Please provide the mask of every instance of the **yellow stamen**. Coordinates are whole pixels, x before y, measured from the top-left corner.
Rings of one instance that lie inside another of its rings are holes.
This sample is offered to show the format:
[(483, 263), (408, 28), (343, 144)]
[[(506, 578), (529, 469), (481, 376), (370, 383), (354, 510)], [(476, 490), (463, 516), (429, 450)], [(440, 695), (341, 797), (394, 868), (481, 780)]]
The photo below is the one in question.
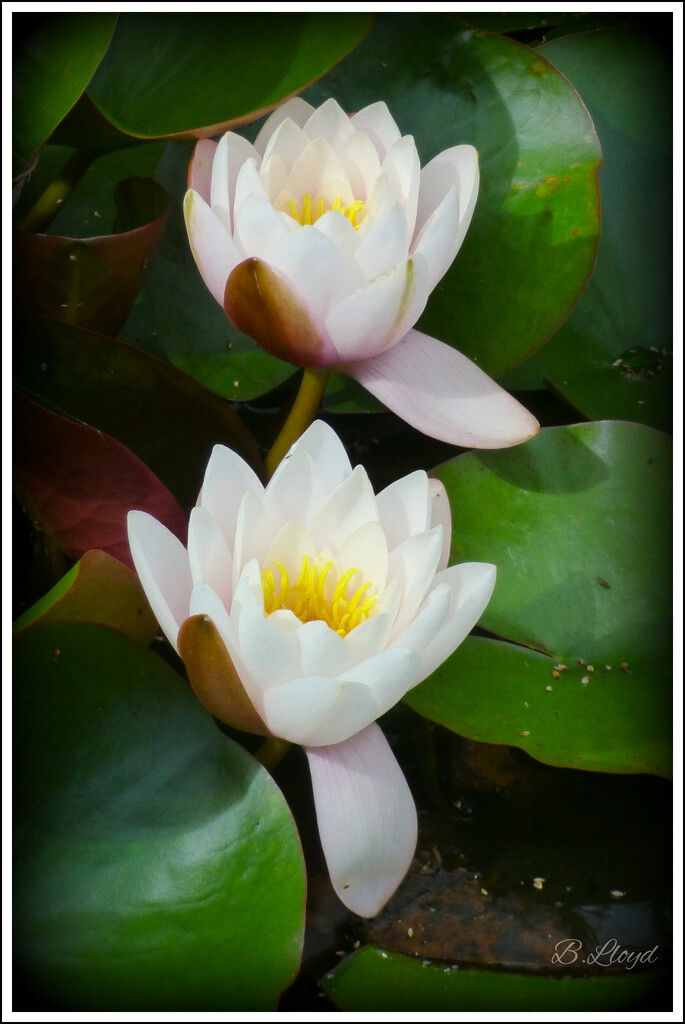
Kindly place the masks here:
[(377, 599), (377, 595), (365, 596), (372, 585), (369, 581), (363, 584), (347, 599), (347, 586), (359, 572), (356, 568), (349, 569), (339, 578), (330, 601), (325, 598), (324, 590), (326, 578), (334, 563), (330, 560), (321, 566), (320, 559), (312, 565), (309, 556), (304, 555), (298, 580), (291, 584), (286, 570), (282, 563), (276, 561), (274, 565), (280, 572), (278, 591), (272, 568), (266, 568), (260, 573), (264, 597), (264, 611), (267, 616), (280, 609), (290, 610), (304, 623), (321, 620), (343, 637), (372, 614)]
[(336, 197), (326, 209), (327, 204), (323, 197), (318, 198), (314, 207), (311, 194), (305, 193), (301, 199), (301, 212), (295, 200), (287, 200), (288, 214), (301, 225), (312, 225), (327, 212), (336, 211), (346, 217), (356, 231), (366, 219), (366, 213), (357, 224), (357, 218), (365, 209), (365, 203), (360, 200), (356, 200), (348, 207), (344, 205), (340, 196)]

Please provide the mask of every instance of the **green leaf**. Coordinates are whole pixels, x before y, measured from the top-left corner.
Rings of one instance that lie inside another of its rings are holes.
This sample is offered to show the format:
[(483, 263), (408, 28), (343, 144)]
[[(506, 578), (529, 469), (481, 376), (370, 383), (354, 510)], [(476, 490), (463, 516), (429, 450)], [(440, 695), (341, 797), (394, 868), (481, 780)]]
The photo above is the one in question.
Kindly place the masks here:
[(358, 44), (369, 29), (372, 20), (367, 13), (318, 13), (258, 14), (241, 12), (228, 14), (121, 14), (112, 43), (87, 93), (109, 122), (130, 135), (143, 138), (216, 134), (235, 122), (247, 123), (321, 76)]
[(614, 417), (642, 422), (670, 430), (672, 398), (672, 111), (669, 50), (652, 33), (635, 31), (608, 31), (561, 39), (538, 50), (561, 70), (579, 91), (595, 122), (605, 156), (600, 176), (602, 203), (602, 236), (596, 267), (590, 282), (566, 323), (543, 349), (505, 379), (507, 388), (537, 388), (548, 382), (589, 419)]
[(303, 934), (304, 868), (295, 825), (278, 788), (255, 760), (218, 730), (178, 676), (163, 661), (114, 632), (97, 626), (65, 625), (34, 629), (16, 638), (15, 741), (15, 949), (21, 993), (15, 988), (15, 1004), (52, 1010), (209, 1011), (274, 1009), (279, 994), (297, 972)]
[(13, 632), (17, 633), (31, 626), (60, 622), (84, 622), (104, 625), (123, 633), (136, 642), (146, 647), (153, 641), (158, 629), (157, 622), (151, 610), (137, 575), (117, 560), (100, 550), (91, 550), (42, 598), (13, 623)]
[(414, 135), (423, 165), (444, 149), (468, 142), (480, 150), (481, 184), (474, 219), (453, 266), (434, 291), (418, 327), (459, 349), (494, 376), (523, 360), (555, 331), (579, 296), (593, 267), (599, 229), (597, 170), (602, 155), (590, 117), (568, 82), (537, 52), (505, 38), (470, 29), (455, 15), (400, 15), (379, 16), (367, 40), (305, 96), (315, 104), (332, 95), (350, 112), (384, 98), (402, 133)]
[(13, 19), (15, 46), (13, 73), (13, 178), (24, 171), (34, 155), (82, 94), (109, 45), (116, 21), (116, 15), (111, 13), (61, 14), (38, 18), (34, 14), (21, 16), (15, 13)]
[(664, 979), (662, 973), (625, 974), (617, 976), (582, 978), (558, 978), (510, 973), (468, 970), (439, 963), (433, 963), (366, 945), (349, 956), (324, 978), (322, 987), (340, 1009), (348, 1011), (474, 1011), (527, 1012), (617, 1011), (643, 1007)]
[(510, 451), (470, 453), (447, 462), (433, 472), (445, 483), (452, 507), (452, 562), (484, 561), (496, 564), (498, 576), (494, 594), (479, 623), (484, 628), (521, 646), (517, 649), (497, 642), (473, 641), (447, 661), (433, 678), (408, 695), (408, 703), (469, 738), (521, 746), (533, 756), (549, 764), (609, 771), (668, 773), (670, 769), (670, 514), (670, 447), (667, 437), (638, 424), (607, 423), (545, 429), (534, 439)]
[(295, 372), (295, 367), (271, 356), (230, 324), (223, 310), (208, 292), (191, 254), (184, 221), (181, 199), (186, 189), (187, 171), (193, 148), (191, 144), (176, 143), (168, 146), (156, 177), (169, 194), (179, 198), (172, 204), (160, 248), (147, 277), (143, 292), (143, 303), (135, 308), (122, 333), (125, 339), (141, 347), (154, 349), (205, 386), (233, 400), (246, 401), (271, 391)]
[(258, 472), (262, 471), (260, 455), (254, 440), (227, 402), (172, 366), (133, 346), (30, 313), (19, 317), (15, 327), (16, 351), (13, 367), (15, 382), (47, 406), (112, 436), (132, 450), (172, 492), (186, 511), (195, 504), (213, 445), (221, 443), (233, 449)]

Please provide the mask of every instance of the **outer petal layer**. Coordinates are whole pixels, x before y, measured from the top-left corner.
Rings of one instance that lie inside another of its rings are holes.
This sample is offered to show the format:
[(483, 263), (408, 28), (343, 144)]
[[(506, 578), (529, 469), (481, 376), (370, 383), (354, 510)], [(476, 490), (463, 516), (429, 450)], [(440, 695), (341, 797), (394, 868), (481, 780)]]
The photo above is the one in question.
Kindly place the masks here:
[(389, 408), (423, 433), (454, 445), (481, 448), (504, 448), (519, 444), (538, 433), (539, 425), (532, 415), (470, 360), (454, 349), (416, 330), (410, 330), (404, 338), (387, 351), (372, 358), (340, 368), (360, 383)]
[(306, 748), (311, 774), (320, 837), (332, 883), (342, 902), (361, 917), (373, 917), (381, 910), (402, 880), (412, 860), (417, 838), (417, 820), (414, 802), (403, 774), (379, 726), (372, 724), (343, 743), (326, 747)]

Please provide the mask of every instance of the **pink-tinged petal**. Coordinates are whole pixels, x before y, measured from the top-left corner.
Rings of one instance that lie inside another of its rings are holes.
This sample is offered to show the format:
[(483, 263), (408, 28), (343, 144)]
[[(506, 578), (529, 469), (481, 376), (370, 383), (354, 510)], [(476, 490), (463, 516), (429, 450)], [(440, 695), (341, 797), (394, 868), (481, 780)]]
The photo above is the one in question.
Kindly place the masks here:
[(333, 429), (322, 420), (315, 420), (298, 440), (297, 445), (304, 448), (318, 467), (329, 491), (334, 491), (352, 472), (352, 467), (344, 446)]
[(347, 682), (324, 675), (294, 678), (277, 686), (270, 687), (263, 693), (264, 711), (264, 720), (273, 734), (297, 744), (311, 746), (326, 746), (333, 743), (338, 743), (364, 728), (378, 716), (377, 703), (369, 687), (362, 683)]
[(331, 880), (339, 899), (355, 913), (363, 917), (373, 917), (382, 909), (398, 887), (410, 866), (417, 840), (417, 819), (415, 805), (403, 774), (380, 728), (374, 723), (361, 732), (337, 746), (306, 748), (311, 773), (319, 833)]
[(236, 243), (242, 252), (267, 261), (274, 244), (287, 235), (299, 228), (295, 220), (277, 213), (269, 201), (264, 195), (253, 193), (244, 198), (235, 214), (234, 237)]
[(429, 487), (427, 475), (424, 470), (418, 470), (393, 482), (376, 496), (380, 521), (385, 531), (389, 550), (392, 550), (408, 537), (414, 534), (425, 532), (432, 525), (430, 521), (429, 494)]
[(419, 234), (412, 248), (413, 254), (422, 254), (426, 260), (429, 272), (429, 286), (431, 291), (442, 278), (453, 261), (463, 238), (459, 231), (459, 205), (456, 189), (452, 189), (429, 219)]
[[(334, 365), (337, 360), (337, 354), (330, 340), (313, 318), (310, 310), (287, 278), (268, 264), (255, 258), (250, 258), (239, 264), (231, 273), (226, 284), (223, 303), (225, 312), (233, 324), (254, 340), (272, 355), (298, 366), (317, 368)], [(318, 237), (323, 239), (322, 234), (311, 229)]]
[(355, 129), (368, 135), (376, 147), (382, 159), (396, 141), (400, 139), (400, 132), (384, 101), (379, 101), (364, 108), (352, 116), (350, 120)]
[(265, 149), (262, 167), (276, 157), (282, 161), (286, 174), (281, 188), (285, 187), (292, 168), (311, 141), (310, 137), (290, 118), (286, 118), (278, 127), (271, 137)]
[(381, 163), (376, 149), (371, 140), (366, 134), (357, 131), (344, 140), (338, 151), (347, 173), (354, 194), (356, 198), (365, 202), (370, 195), (374, 185), (381, 172)]
[(405, 136), (393, 144), (382, 163), (382, 171), (388, 178), (397, 201), (401, 203), (405, 215), (407, 227), (407, 238), (410, 239), (413, 235), (415, 227), (420, 180), (420, 162), (414, 140), (411, 136)]
[(378, 718), (396, 704), (407, 691), (415, 685), (421, 664), (420, 655), (412, 651), (391, 648), (377, 653), (365, 661), (348, 670), (341, 681), (365, 684), (373, 694), (377, 705), (374, 718)]
[(301, 127), (311, 115), (315, 108), (299, 97), (295, 97), (276, 109), (269, 117), (261, 129), (255, 141), (254, 146), (258, 153), (264, 155), (269, 140), (282, 122), (289, 118), (297, 125)]
[(189, 165), (187, 187), (199, 193), (206, 203), (210, 204), (212, 168), (214, 157), (218, 144), (214, 141), (209, 139), (202, 139), (197, 142)]
[(358, 247), (355, 258), (366, 280), (371, 281), (378, 276), (390, 271), (397, 266), (406, 262), (408, 255), (408, 237), (404, 213), (399, 204), (395, 204), (390, 210), (381, 217), (376, 219)]
[(427, 532), (410, 536), (390, 553), (388, 575), (391, 580), (398, 580), (401, 586), (401, 597), (400, 606), (391, 637), (396, 638), (413, 620), (433, 580), (442, 550), (442, 528), (438, 526)]
[(428, 480), (430, 492), (431, 508), (430, 526), (433, 527), (439, 524), (443, 527), (443, 547), (437, 571), (441, 571), (448, 566), (451, 547), (451, 508), (445, 487), (440, 480), (432, 478)]
[(229, 132), (222, 137), (217, 146), (214, 157), (211, 180), (211, 207), (220, 218), (229, 231), (233, 232), (232, 208), (238, 174), (241, 168), (246, 161), (255, 159), (257, 155), (249, 142), (235, 133)]
[(431, 337), (411, 329), (404, 339), (378, 356), (345, 367), (345, 371), (400, 417), (425, 434), (454, 445), (481, 448), (506, 448), (520, 443), (536, 435), (540, 426), (529, 412), (464, 355)]
[(129, 543), (134, 564), (142, 585), (152, 609), (165, 635), (176, 650), (178, 630), (189, 614), (192, 579), (186, 550), (176, 537), (149, 514), (139, 511), (130, 511), (127, 518)]
[(329, 493), (318, 466), (302, 445), (294, 445), (288, 454), (280, 463), (266, 489), (265, 506), (281, 523), (296, 520), (307, 525), (326, 499)]
[(212, 296), (222, 305), (227, 281), (231, 272), (240, 261), (242, 257), (228, 231), (201, 196), (193, 190), (188, 190), (184, 200), (184, 213), (189, 240), (193, 256), (204, 281)]
[(370, 481), (363, 467), (357, 466), (330, 496), (313, 519), (311, 525), (311, 533), (316, 544), (320, 549), (327, 546), (335, 552), (354, 531), (369, 521), (378, 520), (376, 500)]
[(458, 197), (460, 244), (469, 225), (477, 201), (479, 181), (478, 152), (471, 146), (463, 145), (446, 150), (439, 154), (422, 169), (417, 214), (415, 239), (429, 218), (440, 205), (451, 189), (455, 188)]
[(369, 358), (383, 351), (391, 344), (398, 325), (404, 322), (406, 311), (411, 307), (414, 297), (414, 261), (406, 260), (339, 301), (327, 316), (325, 322), (327, 331), (342, 363), (354, 362), (359, 359)]
[(232, 597), (232, 558), (223, 536), (211, 514), (203, 506), (196, 506), (191, 512), (188, 530), (188, 557), (193, 580), (207, 583), (215, 591), (226, 607), (230, 608)]
[(304, 125), (303, 130), (310, 138), (323, 137), (333, 146), (337, 149), (346, 138), (354, 134), (355, 130), (352, 125), (349, 118), (334, 99), (330, 98), (315, 110)]
[(434, 586), (436, 590), (442, 583), (448, 583), (453, 594), (451, 607), (446, 621), (435, 637), (422, 652), (420, 673), (417, 678), (418, 683), (438, 668), (457, 648), (477, 623), (486, 607), (494, 589), (496, 578), (496, 566), (485, 563), (462, 563), (448, 568), (436, 576)]
[(246, 491), (251, 491), (258, 495), (264, 495), (263, 486), (254, 472), (234, 451), (222, 445), (214, 445), (205, 473), (199, 504), (209, 512), (224, 537), (228, 550), (233, 551), (238, 513)]

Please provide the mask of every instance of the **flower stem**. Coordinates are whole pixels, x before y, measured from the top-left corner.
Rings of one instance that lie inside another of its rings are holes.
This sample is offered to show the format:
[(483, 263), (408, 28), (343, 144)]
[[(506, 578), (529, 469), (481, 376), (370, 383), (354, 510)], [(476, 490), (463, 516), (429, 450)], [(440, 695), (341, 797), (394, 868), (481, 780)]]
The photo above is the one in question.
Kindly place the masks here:
[(291, 742), (275, 737), (271, 737), (266, 740), (253, 756), (271, 773), (288, 752), (291, 746)]
[(71, 156), (55, 178), (48, 186), (31, 209), (26, 215), (19, 226), (22, 230), (38, 233), (44, 232), (58, 212), (94, 159), (96, 154), (88, 150), (78, 149)]
[(304, 432), (313, 420), (326, 388), (329, 371), (305, 369), (297, 396), (282, 428), (266, 458), (267, 475), (270, 479), (277, 467), (292, 445)]

